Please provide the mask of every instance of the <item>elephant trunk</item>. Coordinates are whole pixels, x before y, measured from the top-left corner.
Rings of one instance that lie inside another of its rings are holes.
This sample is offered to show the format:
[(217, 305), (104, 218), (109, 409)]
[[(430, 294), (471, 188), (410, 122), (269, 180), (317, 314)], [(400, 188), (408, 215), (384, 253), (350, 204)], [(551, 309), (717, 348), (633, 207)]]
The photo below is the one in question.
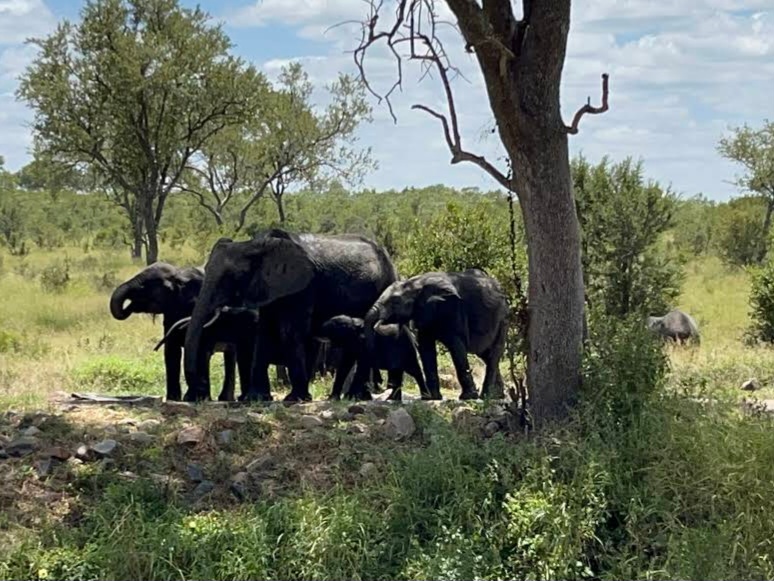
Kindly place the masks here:
[(115, 289), (111, 296), (110, 303), (110, 311), (113, 317), (118, 320), (126, 320), (131, 314), (131, 308), (125, 308), (124, 304), (128, 298), (128, 294), (132, 287), (128, 282), (122, 284)]
[(384, 306), (379, 300), (369, 309), (364, 318), (364, 332), (365, 344), (368, 351), (372, 352), (375, 346), (375, 326), (385, 318)]

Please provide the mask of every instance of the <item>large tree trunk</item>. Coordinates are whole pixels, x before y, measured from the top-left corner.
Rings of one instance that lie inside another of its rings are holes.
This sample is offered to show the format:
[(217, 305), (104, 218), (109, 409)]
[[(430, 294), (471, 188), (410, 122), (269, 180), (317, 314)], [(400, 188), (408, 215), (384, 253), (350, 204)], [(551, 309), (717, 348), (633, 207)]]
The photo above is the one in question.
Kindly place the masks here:
[(144, 239), (142, 229), (141, 227), (136, 224), (133, 227), (133, 239), (131, 251), (131, 257), (133, 262), (139, 261), (142, 259), (142, 255), (144, 244)]
[(763, 225), (763, 234), (757, 259), (758, 259), (758, 263), (762, 263), (765, 259), (768, 251), (769, 243), (769, 233), (771, 228), (772, 216), (774, 213), (774, 199), (768, 199), (767, 202), (766, 212)]
[(152, 199), (148, 199), (145, 203), (143, 215), (146, 239), (146, 264), (150, 265), (158, 260), (158, 235), (156, 218), (153, 206)]
[(527, 374), (531, 403), (535, 418), (561, 418), (573, 402), (580, 382), (581, 354), (584, 320), (584, 288), (581, 264), (580, 231), (572, 191), (566, 135), (554, 135), (553, 139), (539, 139), (527, 162), (513, 162), (524, 219), (528, 250), (529, 272), (528, 299), (530, 317), (528, 337), (529, 346)]

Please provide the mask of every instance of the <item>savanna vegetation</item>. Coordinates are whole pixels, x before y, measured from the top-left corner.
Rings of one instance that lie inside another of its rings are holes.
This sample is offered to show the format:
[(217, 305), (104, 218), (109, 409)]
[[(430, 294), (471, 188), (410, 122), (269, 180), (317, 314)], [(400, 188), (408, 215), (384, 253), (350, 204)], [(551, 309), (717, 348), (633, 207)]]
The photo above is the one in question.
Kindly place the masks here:
[[(18, 93), (35, 108), (36, 158), (18, 171), (0, 173), (0, 579), (701, 579), (774, 578), (774, 427), (764, 399), (774, 398), (774, 264), (770, 257), (772, 126), (740, 128), (721, 140), (718, 153), (741, 163), (740, 196), (723, 203), (701, 195), (689, 199), (648, 178), (648, 167), (636, 158), (591, 160), (579, 155), (570, 165), (584, 282), (587, 325), (580, 390), (569, 416), (527, 432), (516, 402), (459, 402), (449, 359), (441, 354), (445, 402), (409, 402), (400, 431), (391, 424), (397, 405), (329, 403), (249, 405), (95, 405), (69, 398), (72, 393), (160, 396), (164, 390), (164, 358), (152, 349), (162, 332), (153, 317), (115, 321), (107, 310), (110, 291), (140, 268), (142, 259), (201, 266), (218, 237), (245, 237), (272, 225), (298, 232), (361, 233), (387, 247), (402, 275), (479, 267), (499, 279), (514, 305), (530, 277), (523, 208), (500, 192), (434, 186), (377, 192), (360, 187), (358, 180), (376, 161), (352, 137), (371, 114), (362, 83), (343, 75), (329, 89), (329, 108), (316, 108), (304, 69), (294, 64), (272, 85), (251, 64), (229, 57), (229, 39), (200, 12), (181, 9), (174, 0), (102, 0), (88, 3), (82, 27), (64, 24), (45, 40)], [(667, 346), (645, 329), (644, 318), (674, 308), (691, 313), (701, 326), (701, 346)], [(523, 350), (500, 364), (507, 383), (525, 374)], [(314, 399), (323, 399), (331, 387), (329, 377), (314, 382)], [(128, 100), (127, 86), (142, 86), (140, 100)], [(223, 374), (218, 355), (212, 365), (215, 386)]]

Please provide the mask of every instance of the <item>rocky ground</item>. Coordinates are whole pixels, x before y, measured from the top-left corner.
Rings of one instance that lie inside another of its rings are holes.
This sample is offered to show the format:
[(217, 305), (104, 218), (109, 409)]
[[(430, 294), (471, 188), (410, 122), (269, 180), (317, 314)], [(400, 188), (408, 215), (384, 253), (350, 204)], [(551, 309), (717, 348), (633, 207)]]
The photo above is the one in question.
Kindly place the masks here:
[(385, 457), (396, 447), (421, 446), (427, 442), (421, 420), (433, 414), (478, 438), (515, 437), (519, 430), (518, 411), (509, 402), (468, 403), (456, 401), (399, 403), (382, 401), (356, 403), (320, 402), (296, 405), (277, 403), (258, 405), (164, 403), (155, 398), (139, 398), (138, 404), (94, 402), (61, 398), (46, 411), (28, 413), (6, 412), (0, 419), (0, 510), (7, 521), (31, 528), (45, 519), (74, 519), (108, 479), (142, 479), (202, 509), (273, 497), (307, 486), (322, 488), (363, 479), (382, 477)]

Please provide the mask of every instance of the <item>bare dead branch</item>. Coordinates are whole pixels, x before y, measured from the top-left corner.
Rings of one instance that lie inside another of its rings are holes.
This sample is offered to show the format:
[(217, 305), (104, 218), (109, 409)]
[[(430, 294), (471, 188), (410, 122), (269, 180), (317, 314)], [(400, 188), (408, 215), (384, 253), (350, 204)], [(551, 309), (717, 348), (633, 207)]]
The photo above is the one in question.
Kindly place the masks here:
[(573, 135), (579, 133), (579, 123), (584, 114), (600, 114), (606, 112), (609, 108), (608, 104), (609, 88), (608, 86), (609, 76), (606, 72), (602, 76), (602, 103), (600, 107), (593, 107), (590, 103), (590, 96), (588, 99), (587, 103), (576, 112), (572, 122), (571, 126), (566, 126), (567, 133)]

